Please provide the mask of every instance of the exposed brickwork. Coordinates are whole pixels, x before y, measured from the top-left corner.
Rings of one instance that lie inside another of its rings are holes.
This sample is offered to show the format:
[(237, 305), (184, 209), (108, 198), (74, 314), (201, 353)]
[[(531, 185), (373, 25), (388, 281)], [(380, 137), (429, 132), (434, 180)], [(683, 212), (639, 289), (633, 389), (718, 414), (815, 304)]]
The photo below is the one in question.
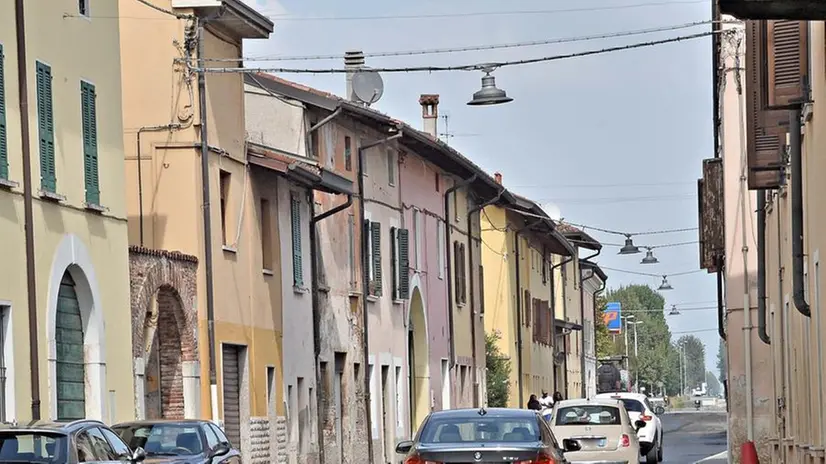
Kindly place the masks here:
[(162, 287), (157, 294), (158, 320), (157, 334), (160, 359), (162, 417), (166, 419), (184, 419), (184, 400), (182, 363), (181, 340), (175, 315), (181, 311), (180, 304), (173, 290), (167, 287)]

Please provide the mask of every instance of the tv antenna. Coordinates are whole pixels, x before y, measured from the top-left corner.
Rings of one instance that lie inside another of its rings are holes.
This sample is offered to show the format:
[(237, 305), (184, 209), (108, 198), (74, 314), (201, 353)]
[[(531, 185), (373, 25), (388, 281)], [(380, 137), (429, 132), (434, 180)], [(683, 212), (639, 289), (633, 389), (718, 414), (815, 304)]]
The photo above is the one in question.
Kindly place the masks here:
[(352, 86), (355, 96), (365, 105), (369, 106), (379, 101), (383, 95), (384, 87), (383, 80), (378, 72), (370, 70), (369, 68), (362, 68), (355, 72), (352, 78)]

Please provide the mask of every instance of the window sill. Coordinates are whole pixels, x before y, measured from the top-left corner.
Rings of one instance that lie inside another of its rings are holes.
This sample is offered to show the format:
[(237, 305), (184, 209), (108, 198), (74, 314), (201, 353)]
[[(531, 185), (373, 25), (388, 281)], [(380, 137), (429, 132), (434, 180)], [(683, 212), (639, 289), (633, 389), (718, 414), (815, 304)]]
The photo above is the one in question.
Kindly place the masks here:
[(305, 287), (297, 285), (293, 285), (293, 292), (297, 294), (304, 294), (309, 293), (309, 289)]
[(0, 188), (9, 189), (17, 188), (20, 184), (17, 182), (6, 179), (0, 178)]
[(94, 203), (87, 203), (84, 205), (85, 209), (96, 212), (100, 213), (104, 213), (109, 211), (109, 209), (101, 205)]
[(362, 294), (360, 291), (356, 290), (351, 290), (348, 292), (348, 296), (357, 298), (361, 296)]
[(222, 245), (222, 250), (226, 252), (231, 252), (229, 253), (237, 254), (237, 249), (231, 246), (227, 245)]
[(42, 199), (58, 202), (64, 202), (67, 198), (63, 195), (41, 189), (38, 193)]
[(263, 270), (262, 268), (262, 274), (266, 276), (274, 276), (274, 272), (272, 270), (264, 268)]
[(330, 288), (328, 285), (324, 284), (319, 284), (318, 287), (318, 291), (325, 293), (329, 293), (331, 289)]
[(402, 305), (405, 301), (406, 300), (400, 299), (394, 299), (393, 302), (394, 305)]
[(367, 299), (368, 302), (372, 302), (374, 303), (379, 301), (379, 296), (370, 294), (372, 295), (367, 295), (366, 299)]

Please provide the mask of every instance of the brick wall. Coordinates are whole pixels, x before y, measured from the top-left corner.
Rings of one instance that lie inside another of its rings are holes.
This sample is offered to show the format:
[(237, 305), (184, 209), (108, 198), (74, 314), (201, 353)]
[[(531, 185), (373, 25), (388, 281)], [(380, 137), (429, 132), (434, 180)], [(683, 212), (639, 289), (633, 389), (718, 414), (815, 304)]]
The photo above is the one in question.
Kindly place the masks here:
[(163, 419), (184, 419), (184, 402), (181, 342), (175, 316), (176, 312), (181, 312), (180, 304), (174, 293), (170, 289), (162, 288), (158, 293), (157, 299), (158, 315), (158, 325), (156, 333), (158, 337), (158, 345), (160, 360), (161, 388), (161, 402)]

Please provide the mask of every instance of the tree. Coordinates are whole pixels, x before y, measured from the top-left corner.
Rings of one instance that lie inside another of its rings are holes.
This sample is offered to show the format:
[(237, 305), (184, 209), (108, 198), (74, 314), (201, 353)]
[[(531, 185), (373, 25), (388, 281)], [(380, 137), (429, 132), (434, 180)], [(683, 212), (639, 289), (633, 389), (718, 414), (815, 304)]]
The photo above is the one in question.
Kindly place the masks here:
[(509, 393), (511, 369), (511, 362), (509, 358), (503, 355), (498, 346), (498, 341), (501, 340), (501, 334), (497, 331), (486, 334), (486, 368), (487, 372), (486, 379), (488, 399), (488, 407), (507, 407), (509, 397)]
[(695, 335), (685, 335), (678, 340), (677, 344), (684, 346), (685, 353), (684, 358), (686, 368), (685, 375), (687, 384), (685, 388), (697, 388), (706, 380), (705, 355), (705, 346)]
[(604, 358), (617, 355), (616, 348), (613, 342), (612, 337), (604, 321), (603, 315), (606, 304), (606, 300), (604, 296), (600, 296), (597, 298), (595, 320), (595, 332), (596, 354), (597, 358)]
[(720, 340), (718, 345), (717, 364), (717, 368), (719, 372), (719, 380), (721, 383), (724, 382), (727, 376), (727, 357), (726, 348), (723, 340)]

